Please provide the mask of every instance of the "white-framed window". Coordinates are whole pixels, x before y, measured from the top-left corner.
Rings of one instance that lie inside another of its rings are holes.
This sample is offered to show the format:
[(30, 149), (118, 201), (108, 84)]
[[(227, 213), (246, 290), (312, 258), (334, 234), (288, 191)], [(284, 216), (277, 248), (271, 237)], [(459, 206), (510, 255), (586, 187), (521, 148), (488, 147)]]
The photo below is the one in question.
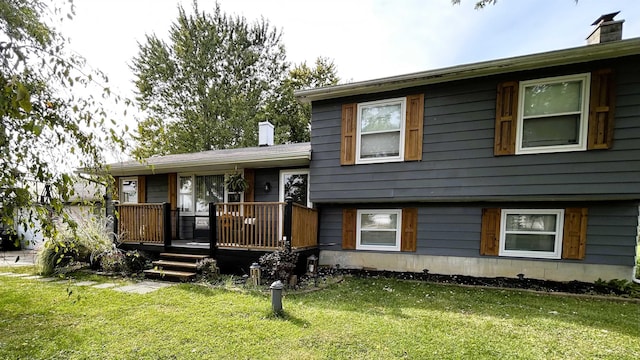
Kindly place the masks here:
[(138, 177), (128, 177), (126, 178), (120, 178), (120, 193), (119, 198), (121, 203), (129, 203), (134, 204), (138, 203)]
[(360, 209), (357, 212), (356, 239), (356, 250), (363, 250), (392, 251), (400, 251), (401, 243), (402, 209), (372, 209), (368, 210)]
[(516, 154), (522, 154), (576, 151), (582, 151), (587, 149), (590, 73), (539, 79), (520, 82), (518, 102), (518, 108)]
[(406, 98), (396, 98), (357, 104), (357, 125), (356, 164), (404, 161), (404, 146), (406, 111)]
[(562, 244), (564, 220), (564, 209), (503, 209), (501, 212), (501, 227), (499, 256), (526, 257), (535, 258), (560, 259), (562, 252)]
[(217, 203), (228, 202), (244, 202), (244, 193), (233, 193), (229, 192), (224, 185), (225, 173), (219, 174), (178, 174), (178, 206), (181, 215), (189, 216), (190, 215), (207, 215), (209, 210), (209, 202)]
[(288, 196), (292, 197), (294, 202), (307, 207), (312, 207), (312, 203), (310, 202), (309, 191), (309, 169), (296, 169), (292, 170), (280, 170), (279, 195), (279, 201), (283, 203)]

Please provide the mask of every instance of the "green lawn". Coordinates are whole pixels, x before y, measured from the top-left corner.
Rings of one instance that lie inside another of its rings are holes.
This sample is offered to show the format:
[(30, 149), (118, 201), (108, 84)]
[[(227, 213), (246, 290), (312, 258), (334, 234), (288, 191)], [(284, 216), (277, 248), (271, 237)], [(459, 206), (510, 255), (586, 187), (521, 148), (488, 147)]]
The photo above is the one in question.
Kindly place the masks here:
[(107, 289), (81, 288), (72, 287), (73, 293), (69, 298), (66, 285), (0, 277), (0, 359), (314, 359), (440, 359), (444, 358), (559, 359), (636, 359), (640, 358), (640, 303), (554, 296), (515, 291), (479, 289), (383, 279), (347, 279), (324, 290), (305, 294), (290, 294), (284, 298), (285, 316), (277, 317), (270, 315), (270, 301), (267, 294), (224, 290), (185, 284), (167, 288), (145, 295), (126, 294)]

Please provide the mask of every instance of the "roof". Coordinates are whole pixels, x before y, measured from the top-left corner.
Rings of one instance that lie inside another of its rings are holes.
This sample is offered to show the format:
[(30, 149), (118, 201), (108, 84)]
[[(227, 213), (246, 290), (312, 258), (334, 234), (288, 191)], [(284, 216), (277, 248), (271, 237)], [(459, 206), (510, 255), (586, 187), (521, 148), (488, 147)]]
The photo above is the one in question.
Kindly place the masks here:
[(309, 102), (357, 95), (383, 92), (418, 86), (448, 82), (458, 80), (475, 78), (505, 73), (600, 60), (640, 54), (640, 38), (629, 39), (590, 45), (529, 55), (501, 59), (461, 65), (432, 70), (339, 85), (298, 91), (294, 93), (300, 102)]
[(113, 176), (142, 175), (157, 173), (204, 171), (211, 171), (230, 170), (236, 167), (243, 168), (257, 168), (303, 166), (308, 166), (311, 156), (311, 148), (310, 143), (299, 143), (269, 146), (232, 149), (204, 151), (202, 152), (150, 157), (141, 163), (136, 161), (129, 161), (109, 164), (110, 172)]

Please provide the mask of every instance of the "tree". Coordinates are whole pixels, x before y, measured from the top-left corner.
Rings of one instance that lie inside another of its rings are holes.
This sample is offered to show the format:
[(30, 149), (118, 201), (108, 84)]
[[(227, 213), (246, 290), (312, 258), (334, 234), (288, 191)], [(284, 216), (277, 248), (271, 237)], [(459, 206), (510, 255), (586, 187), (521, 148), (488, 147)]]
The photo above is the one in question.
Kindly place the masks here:
[[(495, 5), (497, 2), (497, 0), (480, 0), (475, 3), (475, 8), (476, 10), (485, 8), (487, 4), (488, 5)], [(457, 5), (461, 4), (461, 0), (452, 0), (452, 4)]]
[[(32, 226), (36, 218), (40, 220), (45, 236), (52, 236), (58, 227), (51, 221), (52, 215), (73, 224), (63, 211), (63, 204), (73, 193), (73, 171), (75, 167), (97, 168), (101, 166), (103, 149), (114, 144), (123, 145), (122, 135), (105, 123), (107, 116), (100, 103), (92, 96), (83, 96), (88, 88), (99, 85), (107, 98), (110, 91), (98, 84), (107, 80), (100, 72), (86, 70), (85, 62), (80, 56), (68, 54), (65, 50), (66, 39), (44, 20), (52, 21), (56, 17), (63, 17), (68, 11), (62, 8), (49, 8), (42, 0), (0, 0), (0, 199), (0, 220), (9, 231), (14, 232), (17, 225)], [(36, 189), (52, 196), (47, 207), (37, 206), (39, 198), (34, 193)], [(28, 217), (16, 219), (20, 210), (28, 210)], [(71, 4), (67, 17), (72, 18), (73, 8)]]
[[(497, 0), (478, 0), (475, 4), (474, 8), (477, 10), (483, 9), (488, 5), (495, 5), (497, 2)], [(461, 0), (451, 0), (452, 4), (457, 5), (461, 4)], [(578, 3), (578, 0), (575, 0), (576, 3)]]
[(309, 122), (311, 118), (311, 104), (302, 104), (297, 101), (294, 94), (294, 91), (325, 86), (336, 85), (339, 81), (335, 65), (330, 59), (320, 57), (315, 60), (315, 65), (312, 69), (304, 62), (296, 66), (288, 72), (288, 76), (280, 86), (273, 101), (269, 103), (267, 110), (268, 120), (273, 121), (276, 130), (275, 139), (276, 143), (292, 143), (309, 141), (310, 136)]
[(194, 0), (192, 14), (187, 14), (182, 6), (178, 6), (178, 18), (171, 26), (167, 43), (154, 35), (147, 35), (145, 43), (140, 45), (138, 56), (133, 59), (132, 69), (136, 78), (137, 101), (148, 117), (138, 124), (138, 145), (134, 153), (142, 158), (157, 154), (181, 153), (257, 145), (257, 122), (266, 120), (265, 109), (286, 75), (285, 53), (280, 34), (265, 19), (249, 24), (245, 18), (228, 16), (222, 12), (217, 3), (212, 13), (200, 12)]

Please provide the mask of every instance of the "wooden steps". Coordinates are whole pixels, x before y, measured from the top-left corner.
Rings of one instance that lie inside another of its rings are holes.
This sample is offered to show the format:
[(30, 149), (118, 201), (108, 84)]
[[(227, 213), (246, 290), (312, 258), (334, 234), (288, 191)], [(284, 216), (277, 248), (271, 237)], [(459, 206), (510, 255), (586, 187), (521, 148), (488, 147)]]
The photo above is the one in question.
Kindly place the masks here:
[(147, 277), (160, 278), (164, 280), (185, 282), (194, 280), (197, 274), (196, 271), (196, 263), (208, 257), (204, 255), (187, 254), (171, 253), (161, 253), (159, 261), (153, 261), (154, 269), (146, 270), (144, 272)]

